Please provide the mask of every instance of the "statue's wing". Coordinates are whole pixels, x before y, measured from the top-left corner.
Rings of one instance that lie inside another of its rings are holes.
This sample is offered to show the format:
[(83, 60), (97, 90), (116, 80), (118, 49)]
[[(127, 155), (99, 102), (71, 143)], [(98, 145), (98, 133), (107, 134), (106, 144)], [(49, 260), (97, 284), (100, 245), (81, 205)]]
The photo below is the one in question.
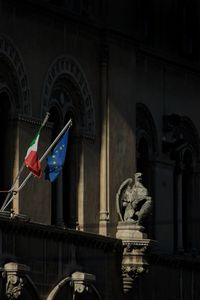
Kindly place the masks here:
[(146, 197), (146, 201), (141, 208), (138, 215), (138, 221), (139, 225), (143, 225), (142, 224), (147, 217), (149, 215), (150, 215), (152, 208), (152, 204), (151, 197)]
[(121, 222), (122, 220), (123, 222), (122, 211), (122, 202), (123, 196), (127, 186), (131, 184), (132, 184), (133, 180), (132, 178), (129, 178), (125, 180), (120, 186), (116, 195), (116, 203), (117, 213), (119, 214)]

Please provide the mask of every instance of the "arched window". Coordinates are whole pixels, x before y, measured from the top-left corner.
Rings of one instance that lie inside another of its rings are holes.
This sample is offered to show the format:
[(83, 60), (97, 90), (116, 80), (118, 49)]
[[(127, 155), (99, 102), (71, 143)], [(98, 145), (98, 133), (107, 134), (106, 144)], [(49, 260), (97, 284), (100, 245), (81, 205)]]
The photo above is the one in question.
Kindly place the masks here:
[(52, 92), (52, 106), (50, 110), (50, 119), (53, 123), (52, 136), (52, 140), (53, 140), (69, 120), (72, 119), (72, 126), (69, 131), (68, 143), (66, 157), (62, 171), (57, 178), (52, 184), (52, 223), (59, 226), (64, 226), (75, 229), (78, 223), (77, 216), (77, 193), (79, 177), (79, 165), (81, 149), (79, 134), (79, 125), (81, 121), (79, 115), (79, 111), (73, 103), (80, 100), (76, 98), (81, 96), (77, 91), (75, 94), (74, 87), (65, 78), (61, 77), (55, 82)]
[(164, 151), (169, 153), (169, 157), (174, 163), (174, 251), (180, 253), (191, 252), (196, 248), (198, 248), (198, 242), (195, 236), (198, 236), (200, 232), (200, 219), (196, 211), (196, 207), (198, 207), (199, 198), (197, 186), (198, 182), (196, 181), (197, 175), (199, 156), (199, 139), (197, 131), (190, 119), (186, 117), (177, 115), (170, 115), (164, 117), (165, 123), (165, 132), (166, 140), (164, 141), (163, 150)]
[(95, 132), (94, 112), (93, 103), (88, 83), (81, 68), (74, 58), (67, 56), (61, 56), (54, 61), (47, 74), (43, 90), (42, 109), (43, 114), (51, 108), (55, 106), (59, 109), (60, 115), (60, 119), (61, 128), (67, 123), (70, 118), (72, 119), (72, 126), (69, 131), (68, 147), (65, 161), (62, 172), (58, 179), (59, 188), (57, 188), (56, 196), (52, 197), (57, 197), (56, 206), (57, 216), (53, 223), (57, 224), (64, 225), (70, 228), (74, 228), (79, 225), (81, 229), (84, 228), (84, 207), (85, 203), (83, 202), (84, 190), (83, 186), (84, 182), (84, 172), (80, 172), (83, 168), (84, 159), (83, 146), (83, 140), (88, 139), (93, 140)]
[(58, 107), (60, 106), (53, 105), (50, 110), (50, 117), (49, 121), (53, 123), (52, 134), (52, 142), (58, 134), (71, 118), (72, 122), (72, 126), (69, 130), (68, 143), (66, 157), (63, 167), (62, 171), (56, 180), (52, 182), (52, 224), (62, 226), (66, 226), (69, 228), (76, 228), (77, 224), (77, 188), (79, 173), (79, 156), (81, 149), (78, 139), (77, 135), (76, 126), (77, 122), (76, 117), (72, 109), (68, 107), (64, 117), (62, 111)]
[(141, 103), (137, 103), (136, 108), (136, 135), (137, 157), (137, 171), (143, 173), (143, 182), (146, 186), (152, 196), (153, 190), (153, 184), (154, 163), (157, 153), (157, 134), (155, 125), (151, 113), (145, 105)]
[[(13, 173), (14, 155), (13, 151), (15, 144), (14, 145), (15, 142), (13, 138), (13, 133), (11, 129), (12, 124), (11, 123), (11, 111), (12, 109), (10, 95), (6, 91), (2, 91), (1, 93), (0, 91), (0, 134), (1, 138), (0, 155), (0, 165), (1, 173), (0, 186), (0, 190), (8, 190), (11, 186), (13, 178)], [(1, 193), (0, 193), (0, 206), (3, 202), (6, 195), (7, 194)]]
[[(1, 136), (0, 155), (0, 166), (1, 170), (0, 183), (0, 190), (9, 190), (19, 171), (21, 162), (22, 143), (24, 143), (24, 139), (19, 136), (23, 133), (18, 129), (21, 128), (19, 114), (23, 119), (31, 115), (30, 89), (29, 88), (28, 79), (22, 58), (14, 43), (6, 35), (2, 34), (0, 36), (0, 132)], [(16, 213), (18, 213), (20, 209), (20, 203), (19, 198), (22, 197), (18, 195), (15, 199), (15, 204), (11, 203), (9, 208), (13, 207)], [(6, 197), (6, 193), (0, 193), (0, 205)]]
[(174, 173), (174, 233), (174, 237), (175, 251), (180, 253), (185, 252), (191, 252), (193, 248), (196, 248), (195, 244), (195, 240), (193, 238), (193, 232), (195, 224), (194, 221), (195, 197), (195, 171), (194, 173), (195, 165), (195, 155), (191, 147), (186, 146), (177, 153), (175, 164)]
[[(155, 167), (155, 160), (157, 153), (157, 134), (156, 129), (151, 113), (145, 105), (141, 103), (137, 103), (136, 108), (136, 131), (137, 163), (136, 161), (137, 167), (137, 172), (142, 172), (142, 181), (144, 185), (148, 190), (154, 200), (154, 187), (155, 183), (154, 179)], [(148, 229), (149, 236), (154, 237), (154, 207), (153, 208), (152, 218), (151, 216), (147, 225)]]

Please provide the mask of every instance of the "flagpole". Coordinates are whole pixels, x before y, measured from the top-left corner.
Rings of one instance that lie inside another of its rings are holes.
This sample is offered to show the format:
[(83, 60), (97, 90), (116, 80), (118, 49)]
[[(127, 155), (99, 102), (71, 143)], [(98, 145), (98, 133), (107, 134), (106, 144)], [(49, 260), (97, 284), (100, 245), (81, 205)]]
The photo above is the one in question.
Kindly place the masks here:
[[(8, 193), (6, 197), (0, 210), (1, 211), (3, 211), (5, 208), (4, 207), (6, 204), (8, 200), (14, 189), (15, 185), (21, 174), (25, 166), (24, 162), (23, 162), (19, 171), (11, 187), (8, 191), (4, 191)], [(47, 122), (50, 115), (50, 114), (51, 113), (47, 112), (43, 121), (39, 129), (40, 131), (42, 127), (44, 127)], [(2, 192), (4, 192), (3, 190)]]
[[(60, 132), (49, 147), (48, 148), (40, 159), (39, 159), (41, 163), (44, 160), (54, 146), (66, 130), (70, 128), (72, 125), (72, 121), (71, 118), (68, 122)], [(30, 173), (29, 174), (22, 183), (19, 188), (14, 191), (19, 192), (24, 186), (28, 180), (28, 179), (34, 174)]]
[(1, 208), (0, 212), (3, 212), (7, 207), (13, 200), (14, 199), (14, 195), (18, 193), (16, 192), (17, 193), (11, 192), (13, 193), (9, 193), (12, 194), (12, 197), (7, 201), (8, 202), (3, 205), (5, 206)]
[[(66, 130), (70, 128), (72, 125), (72, 119), (70, 119), (66, 125), (63, 128), (57, 136), (52, 143), (45, 152), (39, 160), (40, 160), (41, 163), (46, 157), (49, 153), (53, 147), (57, 142)], [(23, 188), (29, 179), (29, 178), (34, 174), (30, 172), (19, 187), (19, 188), (13, 191), (16, 194)], [(7, 206), (11, 203), (14, 197), (13, 195), (6, 204), (2, 207), (0, 211), (4, 211)]]

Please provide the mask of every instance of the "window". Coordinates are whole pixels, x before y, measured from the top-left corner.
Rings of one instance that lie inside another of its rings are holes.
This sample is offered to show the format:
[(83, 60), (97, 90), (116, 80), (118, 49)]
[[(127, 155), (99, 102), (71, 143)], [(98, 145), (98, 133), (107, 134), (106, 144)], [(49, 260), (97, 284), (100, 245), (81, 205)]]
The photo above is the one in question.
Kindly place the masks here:
[[(81, 148), (79, 144), (79, 140), (77, 136), (77, 129), (76, 110), (70, 105), (66, 105), (72, 102), (68, 95), (63, 92), (56, 90), (56, 94), (55, 92), (52, 93), (54, 105), (53, 104), (50, 110), (50, 117), (49, 121), (53, 123), (52, 134), (52, 142), (58, 134), (68, 121), (72, 118), (72, 126), (69, 130), (69, 134), (67, 150), (66, 157), (63, 167), (62, 171), (54, 182), (52, 182), (52, 224), (60, 226), (65, 226), (69, 228), (76, 228), (77, 224), (77, 188), (79, 177), (79, 160)], [(62, 105), (55, 99), (62, 98)]]
[[(11, 110), (11, 104), (9, 95), (5, 92), (1, 92), (0, 95), (0, 134), (1, 138), (0, 157), (1, 178), (0, 181), (0, 190), (7, 190), (11, 187), (13, 175), (13, 168), (14, 160), (13, 162), (14, 155), (15, 154), (11, 153), (11, 149), (14, 149), (11, 144), (15, 142), (12, 139), (12, 135), (10, 131), (11, 125), (11, 120), (10, 116)], [(2, 193), (0, 193), (0, 204), (2, 204), (6, 196), (6, 194)]]
[(180, 253), (190, 253), (195, 249), (199, 248), (198, 239), (196, 238), (200, 232), (200, 218), (196, 208), (198, 207), (199, 197), (197, 176), (198, 172), (199, 148), (199, 139), (197, 130), (191, 121), (186, 117), (175, 115), (170, 115), (164, 117), (165, 127), (165, 135), (166, 139), (163, 146), (163, 152), (168, 152), (169, 156), (167, 157), (172, 161), (174, 161), (174, 251)]
[[(153, 199), (153, 204), (154, 206), (154, 183), (155, 185), (154, 178), (155, 160), (157, 153), (157, 135), (156, 130), (152, 116), (150, 112), (146, 106), (141, 103), (137, 103), (136, 110), (136, 131), (137, 137), (136, 135), (137, 157), (137, 172), (142, 172), (142, 182), (144, 186), (148, 189), (149, 194)], [(154, 238), (154, 211), (149, 219), (146, 225), (148, 233), (151, 238)], [(155, 210), (153, 206), (153, 211)]]

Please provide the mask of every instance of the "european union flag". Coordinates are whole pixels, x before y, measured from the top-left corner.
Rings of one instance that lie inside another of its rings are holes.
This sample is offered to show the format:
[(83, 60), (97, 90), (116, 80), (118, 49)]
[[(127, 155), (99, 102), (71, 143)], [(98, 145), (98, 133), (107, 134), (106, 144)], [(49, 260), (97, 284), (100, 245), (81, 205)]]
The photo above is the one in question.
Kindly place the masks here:
[(52, 153), (47, 159), (47, 165), (45, 169), (45, 177), (46, 179), (51, 181), (52, 182), (57, 178), (61, 171), (65, 160), (67, 147), (68, 142), (68, 138), (69, 132), (67, 131), (59, 141)]

